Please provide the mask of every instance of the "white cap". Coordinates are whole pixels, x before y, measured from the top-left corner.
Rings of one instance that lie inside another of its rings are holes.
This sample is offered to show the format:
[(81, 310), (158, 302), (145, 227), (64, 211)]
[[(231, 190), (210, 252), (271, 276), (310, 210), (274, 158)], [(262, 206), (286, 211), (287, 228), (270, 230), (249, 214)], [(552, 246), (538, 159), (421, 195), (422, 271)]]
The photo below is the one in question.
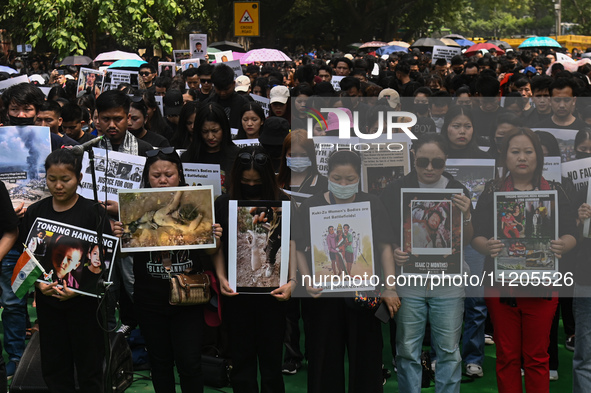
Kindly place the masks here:
[(276, 86), (271, 89), (270, 94), (270, 99), (269, 103), (271, 104), (277, 102), (284, 104), (286, 104), (288, 100), (290, 95), (289, 93), (289, 89), (285, 86)]
[(247, 92), (250, 87), (250, 78), (247, 76), (243, 75), (236, 77), (235, 84), (235, 91), (240, 92)]

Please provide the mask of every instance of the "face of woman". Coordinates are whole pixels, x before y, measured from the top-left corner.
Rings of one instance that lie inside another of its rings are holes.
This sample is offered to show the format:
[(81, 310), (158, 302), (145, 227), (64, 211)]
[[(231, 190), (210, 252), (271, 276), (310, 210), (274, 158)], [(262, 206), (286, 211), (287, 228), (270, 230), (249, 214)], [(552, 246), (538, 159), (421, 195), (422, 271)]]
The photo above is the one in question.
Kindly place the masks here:
[(497, 149), (500, 149), (501, 143), (504, 136), (515, 129), (515, 126), (512, 125), (507, 123), (502, 123), (497, 126), (497, 127), (495, 131), (495, 141), (497, 145)]
[(530, 139), (524, 135), (518, 135), (511, 139), (509, 142), (506, 161), (507, 168), (514, 177), (518, 176), (522, 178), (527, 177), (531, 178), (537, 166), (537, 158), (534, 146)]
[(244, 131), (245, 129), (246, 134), (249, 139), (258, 137), (264, 120), (260, 118), (255, 112), (250, 110), (245, 112), (242, 117), (242, 124)]
[(286, 156), (289, 157), (308, 157), (308, 155), (304, 148), (301, 145), (293, 143), (291, 146), (287, 151)]
[(271, 104), (271, 108), (274, 114), (279, 117), (283, 116), (285, 114), (287, 105), (282, 103), (276, 102)]
[(223, 135), (222, 127), (219, 123), (211, 121), (204, 121), (201, 131), (201, 135), (206, 146), (208, 152), (213, 153), (220, 151)]
[(257, 95), (262, 97), (263, 96), (262, 92), (262, 88), (259, 86), (255, 86), (253, 89), (253, 94)]
[(56, 270), (56, 273), (59, 278), (63, 278), (67, 274), (78, 267), (82, 258), (83, 254), (82, 250), (76, 248), (72, 248), (67, 245), (58, 245), (53, 252), (53, 265)]
[(445, 163), (446, 157), (444, 153), (438, 145), (434, 143), (426, 143), (419, 148), (415, 154), (415, 166), (418, 179), (421, 183), (428, 184), (433, 184), (440, 180), (445, 168)]
[(579, 144), (576, 148), (577, 151), (580, 152), (584, 153), (591, 154), (591, 139), (587, 139)]
[(148, 174), (150, 186), (153, 188), (170, 187), (175, 187), (179, 186), (180, 182), (179, 171), (176, 165), (170, 161), (162, 160), (158, 160), (151, 165)]
[(194, 113), (187, 118), (186, 128), (189, 134), (192, 135), (193, 133), (193, 128), (196, 115), (196, 113)]
[(352, 165), (338, 165), (332, 169), (332, 170), (329, 174), (329, 180), (334, 183), (344, 186), (351, 185), (359, 182), (359, 175), (355, 169)]
[(69, 165), (63, 164), (54, 164), (49, 167), (46, 174), (46, 182), (49, 190), (54, 199), (54, 201), (60, 204), (66, 204), (76, 197), (76, 192), (81, 175), (74, 173)]
[(299, 95), (295, 100), (295, 107), (299, 114), (300, 113), (305, 113), (307, 109), (306, 105), (308, 98), (306, 95)]
[(473, 128), (471, 120), (467, 116), (463, 115), (459, 115), (454, 118), (450, 123), (447, 130), (447, 134), (451, 144), (452, 148), (456, 149), (460, 149), (464, 148), (469, 144), (472, 139), (473, 133)]

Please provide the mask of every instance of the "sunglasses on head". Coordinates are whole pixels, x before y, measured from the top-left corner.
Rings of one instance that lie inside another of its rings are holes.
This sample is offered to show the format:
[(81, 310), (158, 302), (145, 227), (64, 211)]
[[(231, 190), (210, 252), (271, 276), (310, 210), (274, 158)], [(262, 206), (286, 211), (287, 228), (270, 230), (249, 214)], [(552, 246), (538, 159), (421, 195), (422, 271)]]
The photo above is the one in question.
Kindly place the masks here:
[(238, 155), (239, 160), (240, 159), (241, 164), (249, 164), (254, 161), (257, 165), (261, 165), (261, 166), (266, 164), (269, 157), (266, 154), (262, 153), (253, 154), (244, 152)]
[(428, 168), (430, 162), (433, 168), (434, 169), (443, 169), (445, 166), (445, 160), (440, 158), (435, 158), (431, 160), (427, 158), (423, 157), (419, 158), (416, 158), (415, 165), (420, 168)]
[(169, 147), (160, 148), (149, 150), (145, 152), (146, 157), (154, 157), (158, 155), (159, 153), (168, 154), (175, 152), (175, 148), (173, 146), (169, 146)]

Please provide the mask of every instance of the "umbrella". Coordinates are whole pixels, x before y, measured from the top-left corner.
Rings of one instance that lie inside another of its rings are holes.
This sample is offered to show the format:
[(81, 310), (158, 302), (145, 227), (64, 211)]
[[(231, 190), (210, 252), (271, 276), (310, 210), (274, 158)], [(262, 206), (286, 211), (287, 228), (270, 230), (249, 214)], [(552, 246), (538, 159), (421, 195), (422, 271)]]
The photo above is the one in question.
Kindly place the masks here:
[(389, 45), (385, 42), (379, 41), (373, 41), (365, 43), (359, 47), (359, 49), (370, 48), (377, 48)]
[(497, 46), (502, 49), (504, 50), (513, 49), (512, 46), (505, 41), (499, 40), (489, 40), (485, 43), (490, 43)]
[(387, 43), (389, 44), (387, 45), (392, 46), (399, 46), (407, 48), (410, 47), (410, 44), (407, 43), (402, 41), (392, 41)]
[(532, 37), (527, 39), (520, 44), (518, 48), (529, 48), (536, 47), (557, 48), (561, 48), (561, 45), (555, 40), (549, 37)]
[(139, 60), (143, 61), (140, 56), (134, 53), (125, 52), (116, 50), (118, 51), (107, 52), (99, 54), (94, 60), (95, 62), (98, 61), (119, 60), (128, 59), (132, 59)]
[(443, 38), (447, 38), (455, 40), (462, 39), (460, 40), (465, 40), (467, 39), (463, 36), (458, 34), (449, 34), (442, 37)]
[(399, 52), (403, 52), (408, 53), (408, 48), (403, 47), (395, 45), (392, 45), (388, 46), (384, 46), (376, 50), (376, 54), (380, 56), (384, 55), (388, 55), (392, 53)]
[(223, 51), (219, 49), (214, 47), (208, 47), (207, 49), (207, 53), (210, 54), (212, 54), (221, 52)]
[(349, 47), (357, 49), (363, 45), (363, 43), (352, 43), (346, 46)]
[(475, 45), (475, 43), (469, 40), (465, 39), (454, 39), (454, 41), (458, 43), (461, 47), (469, 47)]
[(73, 65), (88, 65), (94, 61), (89, 57), (87, 56), (68, 56), (64, 58), (60, 64), (60, 66)]
[(486, 50), (488, 51), (491, 49), (495, 49), (499, 55), (504, 55), (505, 51), (495, 45), (494, 45), (490, 43), (479, 43), (474, 45), (467, 49), (464, 55), (468, 57), (475, 55), (478, 51), (482, 50)]
[(244, 52), (244, 49), (242, 45), (235, 42), (227, 41), (222, 41), (218, 42), (215, 42), (208, 45), (208, 47), (214, 47), (221, 50), (222, 51), (227, 51), (227, 50)]
[(147, 63), (143, 60), (127, 59), (122, 59), (124, 60), (120, 60), (116, 61), (108, 67), (109, 69), (116, 68), (135, 68), (139, 69), (142, 64), (146, 64)]
[(451, 47), (460, 47), (461, 45), (452, 39), (448, 38), (442, 38), (440, 39), (446, 46)]
[(421, 38), (416, 41), (409, 47), (413, 48), (417, 48), (421, 49), (426, 48), (431, 48), (434, 46), (446, 46), (445, 43), (438, 39), (428, 38)]
[(252, 50), (246, 53), (244, 57), (243, 56), (240, 63), (246, 64), (256, 62), (278, 62), (291, 61), (292, 59), (290, 58), (280, 50), (262, 48), (264, 49), (258, 49)]
[(0, 66), (0, 72), (4, 72), (10, 74), (18, 74), (19, 72), (9, 67), (5, 66)]

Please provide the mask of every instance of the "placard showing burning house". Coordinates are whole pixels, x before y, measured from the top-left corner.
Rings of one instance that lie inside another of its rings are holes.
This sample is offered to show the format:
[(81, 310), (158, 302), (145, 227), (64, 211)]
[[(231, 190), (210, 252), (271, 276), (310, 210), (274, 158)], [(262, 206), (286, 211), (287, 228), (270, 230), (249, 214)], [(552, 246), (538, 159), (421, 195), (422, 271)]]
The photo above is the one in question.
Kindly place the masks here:
[(46, 185), (44, 163), (51, 150), (50, 131), (48, 127), (32, 126), (9, 126), (0, 128), (0, 179), (5, 183), (14, 207), (19, 206), (22, 202), (27, 207), (49, 195)]

